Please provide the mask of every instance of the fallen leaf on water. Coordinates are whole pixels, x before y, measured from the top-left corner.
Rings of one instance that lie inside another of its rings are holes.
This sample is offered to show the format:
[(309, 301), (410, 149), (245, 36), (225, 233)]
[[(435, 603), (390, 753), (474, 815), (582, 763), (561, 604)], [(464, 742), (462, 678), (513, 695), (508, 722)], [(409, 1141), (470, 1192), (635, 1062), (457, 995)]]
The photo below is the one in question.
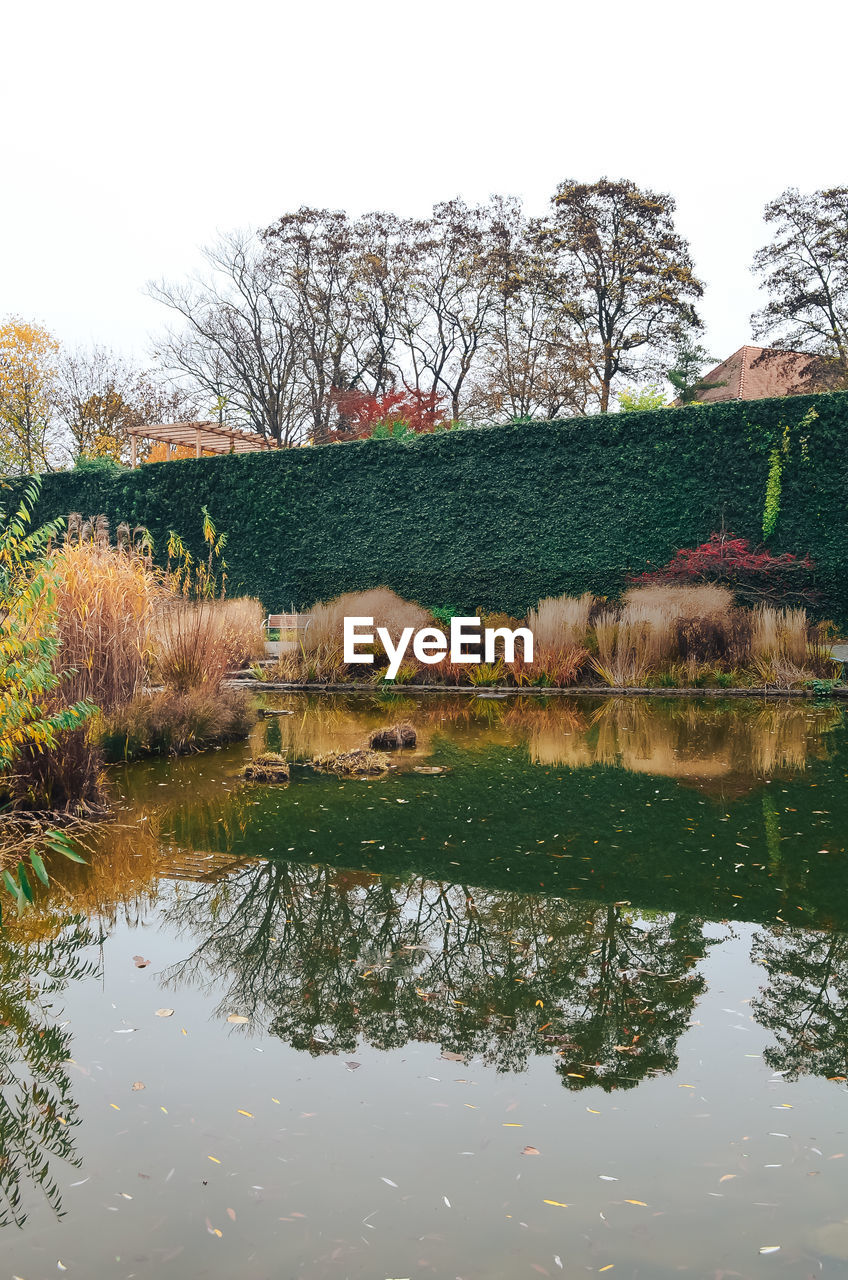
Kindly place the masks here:
[(543, 1203), (554, 1206), (559, 1207), (569, 1207), (567, 1203), (557, 1201), (549, 1199), (544, 1199)]
[(210, 1156), (207, 1157), (210, 1161), (215, 1163), (220, 1165), (221, 1161), (220, 1160), (210, 1155)]
[(613, 1268), (615, 1264), (608, 1264), (603, 1267), (599, 1268), (599, 1272), (605, 1272)]
[(169, 1008), (161, 1008), (156, 1011), (155, 1016), (160, 1017), (169, 1017), (174, 1014), (174, 1010)]
[(132, 1083), (132, 1091), (137, 1091), (144, 1090), (146, 1086), (143, 1082), (137, 1081)]
[(233, 1209), (228, 1207), (226, 1211), (228, 1215), (232, 1221), (236, 1221), (236, 1214)]
[(525, 1155), (539, 1155), (540, 1153), (539, 1149), (529, 1145), (523, 1149), (522, 1154)]
[(587, 1106), (586, 1109), (587, 1112), (598, 1115), (602, 1113)]
[(761, 1254), (770, 1254), (779, 1251), (781, 1247), (779, 1246), (763, 1246), (757, 1251)]
[(625, 1203), (636, 1205), (643, 1207), (648, 1207), (647, 1203), (638, 1200), (626, 1199)]
[(362, 1065), (358, 1062), (353, 1060), (345, 1062), (346, 1069), (350, 1071), (354, 1071)]
[(451, 1208), (451, 1204), (449, 1200), (446, 1196), (443, 1196), (443, 1200), (446, 1207)]
[(113, 1103), (109, 1103), (110, 1107), (115, 1110), (118, 1111), (120, 1110), (120, 1107)]
[(392, 1180), (386, 1177), (381, 1177), (381, 1180), (388, 1185), (394, 1188), (398, 1188), (398, 1184)]
[(722, 1176), (719, 1180), (720, 1183), (733, 1179), (738, 1175), (732, 1174), (727, 1174)]
[(243, 1024), (249, 1022), (249, 1018), (246, 1016), (238, 1014), (230, 1014), (226, 1020), (230, 1023)]
[(465, 1055), (453, 1052), (454, 1051), (443, 1051), (440, 1056), (444, 1060), (465, 1063), (467, 1059)]
[(133, 957), (134, 964), (138, 968), (142, 968), (147, 967), (151, 962), (139, 955)]
[(249, 1118), (255, 1118), (253, 1113), (242, 1109), (238, 1109), (238, 1114), (245, 1116)]

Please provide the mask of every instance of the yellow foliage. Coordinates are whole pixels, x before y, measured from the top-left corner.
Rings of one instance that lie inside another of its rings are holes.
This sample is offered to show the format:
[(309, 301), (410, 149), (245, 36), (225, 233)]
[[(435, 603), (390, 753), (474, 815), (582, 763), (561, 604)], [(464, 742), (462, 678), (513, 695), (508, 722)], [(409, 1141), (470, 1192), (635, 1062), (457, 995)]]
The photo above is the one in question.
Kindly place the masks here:
[(28, 323), (17, 317), (10, 317), (0, 328), (0, 466), (6, 471), (16, 471), (30, 474), (47, 469), (47, 434), (50, 422), (55, 386), (55, 360), (60, 346), (46, 329)]

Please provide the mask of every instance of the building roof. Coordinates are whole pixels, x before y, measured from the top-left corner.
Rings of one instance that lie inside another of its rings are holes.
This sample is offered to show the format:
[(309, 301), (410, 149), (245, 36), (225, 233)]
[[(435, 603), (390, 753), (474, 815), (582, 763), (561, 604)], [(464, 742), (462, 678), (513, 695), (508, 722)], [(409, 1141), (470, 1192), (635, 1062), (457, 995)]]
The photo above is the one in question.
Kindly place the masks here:
[(811, 361), (810, 354), (746, 345), (702, 377), (705, 382), (724, 382), (725, 385), (700, 393), (697, 398), (699, 402), (706, 403), (738, 399), (744, 400), (786, 396), (808, 390), (806, 370)]

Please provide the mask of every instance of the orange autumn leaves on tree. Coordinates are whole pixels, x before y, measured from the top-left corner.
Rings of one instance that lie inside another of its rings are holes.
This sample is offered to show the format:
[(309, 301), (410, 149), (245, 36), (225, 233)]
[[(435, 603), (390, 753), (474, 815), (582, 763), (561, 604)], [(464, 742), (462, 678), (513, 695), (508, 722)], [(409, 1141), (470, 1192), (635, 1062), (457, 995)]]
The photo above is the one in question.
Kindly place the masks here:
[(4, 472), (31, 474), (48, 469), (48, 437), (53, 407), (56, 361), (59, 345), (45, 328), (25, 322), (19, 317), (12, 317), (0, 326), (0, 468)]
[[(174, 445), (169, 456), (167, 445), (161, 442), (153, 444), (140, 460), (146, 463), (152, 463), (196, 457), (196, 446), (183, 444)], [(207, 457), (216, 456), (214, 451), (203, 449), (202, 456)]]

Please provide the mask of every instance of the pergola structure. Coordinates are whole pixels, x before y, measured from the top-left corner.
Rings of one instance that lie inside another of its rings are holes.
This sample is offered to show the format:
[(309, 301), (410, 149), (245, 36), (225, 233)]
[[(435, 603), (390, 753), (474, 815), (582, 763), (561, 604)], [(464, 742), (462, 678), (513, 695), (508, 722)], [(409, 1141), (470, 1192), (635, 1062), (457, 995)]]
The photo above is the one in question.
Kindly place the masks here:
[(279, 447), (258, 433), (238, 431), (221, 426), (213, 422), (177, 422), (139, 427), (130, 429), (132, 467), (137, 467), (137, 444), (139, 440), (148, 440), (166, 445), (169, 460), (177, 446), (195, 446), (195, 457), (201, 457), (204, 452), (222, 454), (274, 449)]

